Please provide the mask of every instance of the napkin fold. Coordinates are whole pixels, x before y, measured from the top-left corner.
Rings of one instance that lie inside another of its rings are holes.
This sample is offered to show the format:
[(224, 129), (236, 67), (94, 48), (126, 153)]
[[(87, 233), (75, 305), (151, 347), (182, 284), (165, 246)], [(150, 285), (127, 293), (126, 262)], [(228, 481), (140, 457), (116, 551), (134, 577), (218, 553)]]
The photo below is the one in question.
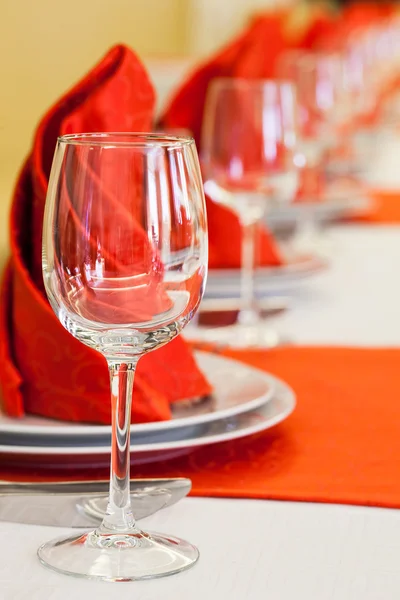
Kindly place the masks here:
[[(41, 233), (47, 185), (57, 136), (62, 134), (92, 131), (151, 131), (154, 103), (154, 90), (142, 65), (134, 53), (124, 46), (119, 45), (111, 49), (101, 61), (70, 91), (61, 98), (42, 119), (35, 134), (32, 151), (19, 176), (12, 204), (10, 229), (11, 259), (4, 275), (1, 290), (0, 339), (0, 384), (4, 412), (17, 417), (29, 413), (73, 421), (110, 423), (110, 395), (107, 365), (103, 357), (76, 340), (62, 327), (49, 305), (44, 290), (41, 265)], [(191, 352), (182, 338), (177, 338), (162, 348), (144, 357), (139, 363), (135, 381), (133, 412), (133, 421), (151, 421), (171, 418), (171, 403), (181, 400), (202, 397), (211, 393), (211, 387), (198, 368)]]
[[(265, 79), (274, 77), (276, 60), (284, 50), (294, 47), (309, 47), (316, 44), (331, 24), (331, 19), (319, 9), (307, 13), (307, 18), (300, 16), (301, 24), (292, 11), (283, 10), (255, 17), (249, 27), (239, 36), (193, 71), (173, 96), (160, 120), (159, 126), (166, 128), (190, 129), (201, 151), (201, 131), (207, 91), (212, 80), (218, 77), (224, 77), (256, 79)], [(213, 202), (210, 197), (206, 197), (209, 225), (209, 268), (239, 267), (240, 263), (242, 230), (237, 217), (232, 211)], [(284, 260), (270, 233), (264, 229), (259, 230), (260, 239), (258, 263), (265, 266), (280, 266)]]
[(291, 9), (272, 12), (256, 16), (242, 34), (197, 67), (193, 71), (173, 95), (166, 109), (160, 118), (160, 126), (187, 129), (191, 131), (199, 148), (201, 149), (201, 134), (203, 115), (208, 87), (213, 79), (223, 77), (258, 79), (266, 79), (275, 77), (276, 60), (286, 50), (317, 47), (325, 36), (334, 28), (335, 19), (329, 14), (319, 9), (307, 11), (306, 17)]

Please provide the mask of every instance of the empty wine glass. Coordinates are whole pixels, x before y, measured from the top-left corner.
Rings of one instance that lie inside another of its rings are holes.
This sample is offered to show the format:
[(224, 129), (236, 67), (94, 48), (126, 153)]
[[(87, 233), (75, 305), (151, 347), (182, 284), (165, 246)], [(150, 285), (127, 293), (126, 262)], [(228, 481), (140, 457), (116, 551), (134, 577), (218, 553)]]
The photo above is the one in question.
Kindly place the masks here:
[(267, 208), (275, 202), (291, 202), (297, 191), (297, 171), (295, 163), (296, 129), (296, 105), (294, 88), (291, 84), (283, 82), (220, 78), (214, 80), (210, 87), (207, 97), (202, 135), (202, 163), (205, 180), (205, 189), (212, 199), (227, 206), (237, 214), (242, 228), (241, 296), (238, 324), (231, 327), (220, 328), (215, 332), (210, 332), (209, 337), (218, 336), (218, 341), (240, 346), (274, 346), (278, 341), (275, 333), (262, 326), (254, 285), (257, 228), (262, 227)]
[(325, 108), (331, 109), (329, 100), (332, 96), (331, 90), (324, 82), (320, 84), (316, 60), (311, 52), (302, 50), (291, 50), (282, 54), (277, 61), (276, 72), (279, 79), (291, 81), (296, 88), (298, 108), (299, 192), (295, 209), (296, 219), (296, 229), (291, 239), (292, 247), (301, 252), (319, 250), (321, 237), (317, 217), (318, 204), (321, 199), (325, 187), (324, 163), (329, 148), (334, 144), (331, 121), (326, 112)]
[(131, 401), (135, 370), (139, 359), (147, 352), (155, 350), (175, 338), (194, 315), (203, 294), (207, 270), (207, 229), (203, 190), (195, 144), (191, 138), (165, 136), (154, 134), (95, 133), (62, 136), (58, 139), (50, 179), (44, 220), (43, 243), (43, 271), (46, 290), (51, 306), (62, 324), (76, 339), (102, 354), (108, 363), (111, 385), (112, 421), (111, 473), (109, 501), (105, 519), (96, 530), (51, 541), (41, 546), (37, 554), (44, 565), (66, 574), (110, 581), (122, 581), (158, 577), (187, 569), (198, 559), (198, 551), (193, 545), (172, 536), (142, 532), (136, 524), (130, 506), (130, 433)]
[(362, 99), (364, 111), (359, 138), (359, 145), (373, 149), (377, 147), (377, 135), (390, 134), (395, 130), (400, 120), (399, 113), (398, 75), (400, 60), (399, 23), (399, 16), (394, 16), (363, 30), (347, 39), (342, 52), (353, 69), (363, 74), (363, 94)]
[(279, 73), (282, 78), (292, 80), (296, 87), (300, 115), (299, 128), (303, 147), (307, 148), (310, 161), (319, 164), (323, 163), (326, 172), (335, 176), (351, 176), (359, 172), (362, 158), (356, 151), (364, 150), (356, 147), (354, 134), (358, 131), (361, 119), (369, 107), (365, 84), (365, 73), (362, 69), (363, 65), (358, 61), (356, 56), (337, 52), (321, 53), (296, 51), (283, 55), (278, 64)]
[(291, 243), (299, 250), (326, 254), (326, 237), (321, 235), (319, 216), (324, 214), (320, 209), (323, 203), (334, 205), (352, 196), (360, 195), (361, 189), (357, 177), (362, 167), (367, 161), (365, 144), (358, 144), (358, 122), (365, 107), (365, 75), (355, 57), (346, 57), (336, 52), (314, 52), (298, 50), (292, 50), (283, 54), (277, 62), (276, 70), (279, 77), (292, 82), (296, 88), (299, 115), (298, 124), (298, 148), (301, 165), (300, 176), (300, 190), (297, 207), (297, 227)]

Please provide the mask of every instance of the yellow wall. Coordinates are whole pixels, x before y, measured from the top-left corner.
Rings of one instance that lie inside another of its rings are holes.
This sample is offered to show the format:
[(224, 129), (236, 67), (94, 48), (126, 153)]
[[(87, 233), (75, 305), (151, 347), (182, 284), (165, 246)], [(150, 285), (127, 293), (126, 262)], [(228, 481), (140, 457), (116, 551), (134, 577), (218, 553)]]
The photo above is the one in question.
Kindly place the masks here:
[(68, 87), (80, 77), (113, 44), (120, 41), (128, 43), (142, 55), (155, 54), (178, 54), (183, 52), (185, 41), (186, 0), (0, 0), (0, 76), (1, 86), (0, 109), (0, 133), (3, 138), (1, 156), (2, 160), (6, 150), (6, 159), (14, 161), (28, 148), (33, 128), (42, 112)]
[[(198, 56), (211, 51), (222, 44), (241, 27), (252, 11), (269, 5), (275, 0), (0, 0), (0, 181), (6, 172), (14, 172), (29, 147), (33, 129), (41, 115), (61, 93), (79, 79), (104, 53), (110, 46), (118, 42), (125, 42), (136, 50), (141, 57), (174, 55), (182, 56), (186, 54)], [(179, 68), (174, 77), (179, 77)]]
[(188, 0), (0, 0), (0, 267), (7, 247), (6, 224), (12, 185), (17, 171), (29, 149), (34, 128), (43, 113), (60, 94), (78, 80), (103, 54), (111, 45), (122, 41), (134, 48), (141, 55), (178, 55), (184, 53)]
[[(0, 0), (0, 267), (7, 246), (6, 223), (13, 181), (22, 162), (29, 149), (33, 131), (41, 115), (61, 94), (81, 77), (104, 53), (110, 46), (118, 42), (125, 42), (137, 51), (149, 67), (148, 56), (198, 56), (213, 50), (223, 43), (239, 29), (252, 11), (269, 5), (275, 0)], [(158, 90), (160, 102), (164, 101), (171, 88), (176, 86), (190, 64), (190, 59), (169, 63), (152, 63), (152, 72)]]

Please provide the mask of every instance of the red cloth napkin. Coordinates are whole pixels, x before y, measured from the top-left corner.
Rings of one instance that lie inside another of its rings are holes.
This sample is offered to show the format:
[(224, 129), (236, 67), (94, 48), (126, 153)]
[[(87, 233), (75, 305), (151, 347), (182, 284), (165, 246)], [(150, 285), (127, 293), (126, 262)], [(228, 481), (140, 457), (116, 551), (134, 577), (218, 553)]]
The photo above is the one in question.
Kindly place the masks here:
[[(256, 17), (245, 32), (195, 70), (176, 92), (160, 120), (160, 126), (167, 128), (185, 128), (192, 132), (199, 148), (201, 147), (201, 132), (204, 108), (208, 86), (214, 78), (223, 77), (258, 78), (264, 79), (273, 77), (277, 57), (285, 50), (291, 47), (309, 47), (316, 42), (330, 24), (329, 18), (319, 11), (298, 38), (291, 39), (285, 28), (287, 23), (288, 11), (282, 11)], [(209, 222), (210, 268), (238, 267), (240, 263), (241, 243), (241, 229), (237, 217), (229, 209), (215, 204), (210, 198), (206, 198)], [(260, 234), (260, 250), (259, 263), (263, 265), (278, 266), (284, 262), (272, 237), (267, 231), (263, 230)]]
[[(34, 140), (32, 152), (24, 166), (17, 183), (12, 208), (10, 233), (12, 257), (3, 279), (0, 324), (0, 383), (3, 400), (3, 408), (9, 415), (20, 416), (27, 412), (60, 419), (106, 423), (110, 423), (110, 395), (107, 366), (102, 356), (74, 339), (61, 325), (49, 305), (44, 293), (41, 269), (41, 233), (46, 190), (57, 135), (74, 132), (97, 131), (151, 131), (154, 102), (154, 91), (145, 71), (137, 57), (127, 47), (117, 46), (111, 50), (95, 68), (51, 109), (40, 122)], [(199, 371), (191, 352), (182, 339), (178, 339), (140, 360), (136, 377), (132, 417), (136, 422), (169, 419), (171, 402), (210, 394), (211, 389), (203, 374)]]

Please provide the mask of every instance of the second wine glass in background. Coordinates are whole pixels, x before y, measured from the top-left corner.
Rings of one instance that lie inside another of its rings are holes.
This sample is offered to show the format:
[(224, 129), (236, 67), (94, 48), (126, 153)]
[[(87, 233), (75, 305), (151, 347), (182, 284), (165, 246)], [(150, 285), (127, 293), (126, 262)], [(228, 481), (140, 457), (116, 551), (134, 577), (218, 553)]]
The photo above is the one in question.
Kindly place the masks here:
[(242, 346), (273, 346), (279, 342), (276, 334), (263, 327), (254, 288), (254, 277), (257, 258), (257, 235), (262, 227), (265, 213), (274, 202), (291, 202), (297, 193), (298, 173), (296, 166), (296, 103), (294, 87), (289, 83), (272, 81), (256, 81), (240, 79), (216, 79), (210, 87), (207, 98), (202, 135), (202, 163), (206, 191), (213, 200), (227, 206), (236, 213), (242, 227), (243, 234), (242, 249), (240, 310), (237, 324), (230, 327), (220, 328), (216, 334), (219, 342)]

